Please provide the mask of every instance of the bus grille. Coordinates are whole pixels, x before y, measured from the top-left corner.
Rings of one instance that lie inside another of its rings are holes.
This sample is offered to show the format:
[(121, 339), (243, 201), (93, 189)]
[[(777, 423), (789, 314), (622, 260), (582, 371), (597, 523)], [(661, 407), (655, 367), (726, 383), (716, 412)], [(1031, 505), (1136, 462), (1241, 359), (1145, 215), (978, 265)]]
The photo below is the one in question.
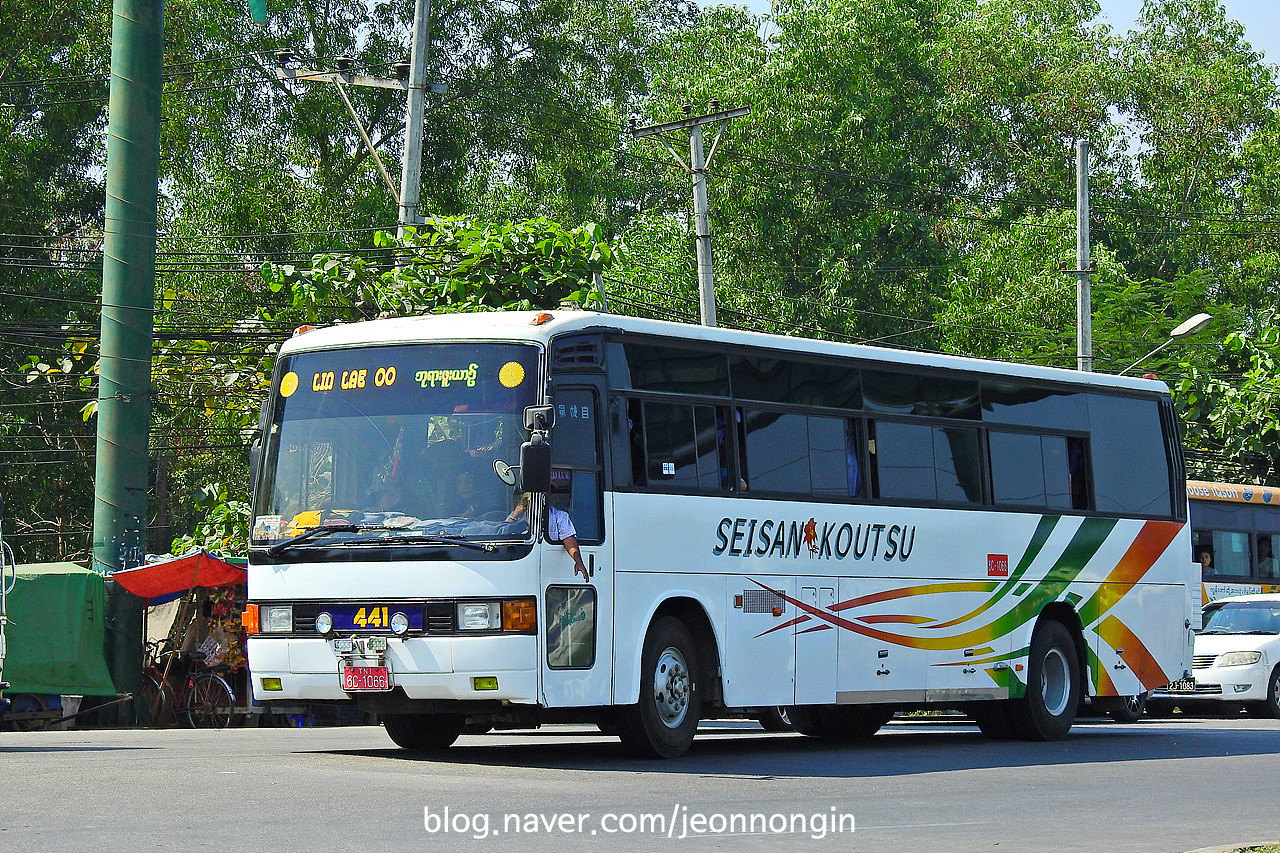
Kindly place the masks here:
[(452, 633), (455, 629), (455, 606), (449, 603), (427, 603), (425, 610), (425, 626), (427, 633)]
[(759, 589), (752, 589), (743, 591), (743, 613), (772, 613), (777, 607), (785, 607), (785, 600), (771, 590)]

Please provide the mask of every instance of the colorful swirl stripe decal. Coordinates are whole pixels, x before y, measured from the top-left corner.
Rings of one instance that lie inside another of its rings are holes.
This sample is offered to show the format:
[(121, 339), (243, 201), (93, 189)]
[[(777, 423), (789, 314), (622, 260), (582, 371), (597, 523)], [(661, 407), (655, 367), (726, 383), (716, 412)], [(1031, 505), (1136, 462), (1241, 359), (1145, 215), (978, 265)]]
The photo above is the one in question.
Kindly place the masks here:
[(1171, 681), (1139, 638), (1122, 622), (1114, 616), (1108, 616), (1096, 629), (1097, 634), (1114, 649), (1123, 649), (1123, 660), (1140, 680), (1144, 686), (1157, 686), (1167, 684)]
[[(826, 609), (799, 601), (757, 580), (750, 581), (794, 605), (802, 614), (757, 636), (818, 619), (822, 623), (796, 633), (806, 633), (836, 627), (878, 640), (918, 650), (951, 651), (982, 646), (963, 661), (941, 662), (933, 665), (992, 664), (1026, 656), (1027, 648), (999, 654), (989, 644), (1034, 621), (1047, 604), (1057, 601), (1079, 602), (1079, 595), (1064, 596), (1119, 524), (1119, 519), (1084, 518), (1039, 581), (1028, 577), (1034, 563), (1043, 556), (1052, 534), (1061, 527), (1062, 515), (1042, 516), (1009, 578), (1001, 581), (955, 581), (907, 586), (855, 597)], [(1124, 649), (1124, 661), (1145, 686), (1156, 686), (1169, 681), (1153, 654), (1121, 620), (1108, 612), (1143, 579), (1185, 526), (1177, 522), (1145, 521), (1132, 542), (1089, 599), (1077, 609), (1083, 625), (1114, 649)], [(876, 604), (909, 599), (922, 602), (929, 596), (950, 596), (959, 593), (988, 593), (983, 603), (961, 616), (939, 622), (924, 614), (859, 614), (847, 612)], [(1091, 647), (1085, 650), (1099, 695), (1116, 695), (1113, 683)], [(1011, 595), (1020, 599), (1007, 610), (982, 625), (973, 621)], [(896, 624), (927, 630), (929, 636), (913, 636), (876, 627)], [(987, 670), (998, 683), (1018, 681), (1007, 666)], [(957, 633), (945, 630), (961, 626), (969, 626)]]
[(1095, 593), (1079, 610), (1083, 625), (1090, 625), (1107, 612), (1141, 580), (1167, 548), (1182, 528), (1181, 523), (1149, 521), (1145, 523), (1131, 546)]

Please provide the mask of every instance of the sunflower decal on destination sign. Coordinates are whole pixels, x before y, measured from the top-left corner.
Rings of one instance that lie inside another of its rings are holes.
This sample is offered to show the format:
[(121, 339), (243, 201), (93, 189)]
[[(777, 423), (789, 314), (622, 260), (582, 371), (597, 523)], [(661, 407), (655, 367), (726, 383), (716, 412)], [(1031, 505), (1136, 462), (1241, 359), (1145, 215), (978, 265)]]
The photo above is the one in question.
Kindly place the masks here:
[(525, 375), (525, 369), (523, 365), (516, 361), (509, 361), (500, 368), (498, 376), (500, 383), (507, 388), (514, 388), (520, 385), (524, 381)]

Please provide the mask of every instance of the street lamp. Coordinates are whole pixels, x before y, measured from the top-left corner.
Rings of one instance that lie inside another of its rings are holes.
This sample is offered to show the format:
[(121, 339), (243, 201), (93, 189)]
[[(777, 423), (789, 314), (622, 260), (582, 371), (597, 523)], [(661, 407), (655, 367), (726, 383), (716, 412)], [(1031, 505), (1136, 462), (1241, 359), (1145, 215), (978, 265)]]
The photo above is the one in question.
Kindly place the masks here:
[(1179, 325), (1170, 332), (1169, 338), (1120, 372), (1119, 376), (1123, 375), (1168, 346), (1172, 343), (1182, 340), (1196, 334), (1204, 329), (1212, 319), (1212, 315), (1205, 313), (1198, 313)]

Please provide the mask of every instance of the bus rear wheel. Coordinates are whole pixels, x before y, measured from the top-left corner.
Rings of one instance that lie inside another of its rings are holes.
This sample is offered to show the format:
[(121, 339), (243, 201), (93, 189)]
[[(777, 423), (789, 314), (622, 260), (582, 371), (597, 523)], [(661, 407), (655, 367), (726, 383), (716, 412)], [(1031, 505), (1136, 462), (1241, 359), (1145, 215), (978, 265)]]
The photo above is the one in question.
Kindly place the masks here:
[(466, 719), (460, 715), (430, 714), (384, 714), (381, 721), (388, 735), (396, 745), (404, 749), (418, 751), (443, 751), (454, 743), (462, 732)]
[(692, 744), (700, 718), (700, 660), (697, 647), (687, 627), (678, 618), (667, 616), (655, 621), (648, 632), (642, 652), (639, 703), (620, 709), (617, 719), (619, 735), (626, 750), (635, 756), (654, 758), (673, 758), (684, 754)]
[(1059, 622), (1047, 619), (1038, 625), (1033, 633), (1028, 662), (1028, 677), (1025, 697), (1012, 701), (1008, 707), (1011, 724), (1016, 734), (1024, 740), (1049, 741), (1064, 738), (1072, 726), (1080, 701), (1080, 671), (1075, 643), (1068, 629)]

